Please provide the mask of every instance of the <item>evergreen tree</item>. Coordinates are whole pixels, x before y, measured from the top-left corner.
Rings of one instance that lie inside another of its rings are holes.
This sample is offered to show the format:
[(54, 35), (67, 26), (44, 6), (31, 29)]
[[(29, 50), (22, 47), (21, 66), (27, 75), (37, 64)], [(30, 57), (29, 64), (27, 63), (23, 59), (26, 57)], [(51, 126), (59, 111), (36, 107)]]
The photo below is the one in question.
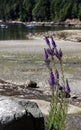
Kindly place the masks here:
[(23, 6), (25, 9), (25, 13), (24, 14), (27, 21), (32, 21), (33, 20), (32, 11), (34, 7), (35, 3), (35, 0), (24, 0), (23, 2)]
[(13, 20), (30, 21), (34, 21), (32, 20), (39, 21), (62, 21), (68, 18), (72, 19), (73, 18), (79, 18), (81, 21), (81, 0), (0, 0), (0, 19), (4, 20), (3, 21), (9, 20)]
[(33, 8), (33, 12), (32, 10), (34, 20), (41, 21), (46, 21), (50, 20), (50, 0), (38, 0), (40, 1), (36, 2), (35, 7)]

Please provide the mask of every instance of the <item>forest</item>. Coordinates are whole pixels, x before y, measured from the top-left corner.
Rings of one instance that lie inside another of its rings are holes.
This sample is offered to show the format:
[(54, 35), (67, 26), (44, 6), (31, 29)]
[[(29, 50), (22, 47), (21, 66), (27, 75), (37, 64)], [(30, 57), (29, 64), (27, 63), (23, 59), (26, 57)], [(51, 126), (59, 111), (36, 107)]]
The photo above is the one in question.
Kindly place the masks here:
[(28, 22), (27, 21), (31, 22), (29, 21), (63, 21), (67, 19), (68, 18), (70, 19), (77, 18), (81, 20), (81, 0), (0, 0), (0, 19), (4, 21), (9, 20), (16, 20)]

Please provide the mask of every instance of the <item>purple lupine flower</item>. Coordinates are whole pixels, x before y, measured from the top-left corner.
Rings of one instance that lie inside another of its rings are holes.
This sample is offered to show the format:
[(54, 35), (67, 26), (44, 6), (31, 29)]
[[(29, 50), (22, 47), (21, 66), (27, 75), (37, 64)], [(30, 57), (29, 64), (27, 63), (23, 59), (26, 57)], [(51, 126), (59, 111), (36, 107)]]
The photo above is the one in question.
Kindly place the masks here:
[(54, 86), (55, 84), (55, 78), (53, 72), (51, 70), (49, 82), (50, 86)]
[(53, 47), (51, 50), (52, 52), (53, 57), (55, 54), (54, 50), (55, 52), (55, 49)]
[(48, 54), (46, 49), (44, 47), (44, 55), (45, 61), (48, 61)]
[(56, 44), (52, 36), (51, 39), (53, 48), (56, 48)]
[(58, 59), (61, 60), (63, 54), (62, 53), (61, 48), (58, 52), (57, 48), (55, 54)]
[(54, 58), (54, 48), (48, 48), (47, 51), (48, 55), (51, 55), (52, 61)]
[(58, 59), (59, 54), (58, 51), (58, 50), (56, 47), (55, 54)]
[(65, 92), (69, 94), (71, 92), (68, 81), (66, 78), (66, 83)]
[(63, 88), (59, 83), (58, 86), (58, 90), (62, 90)]
[(48, 46), (50, 47), (50, 42), (48, 38), (49, 37), (45, 37), (45, 40)]
[(48, 54), (52, 55), (53, 52), (52, 51), (49, 47), (47, 50)]
[(54, 48), (50, 49), (52, 48), (48, 48), (47, 51), (47, 53), (53, 57), (54, 55)]
[(56, 79), (59, 79), (59, 73), (57, 69), (56, 68), (55, 73)]

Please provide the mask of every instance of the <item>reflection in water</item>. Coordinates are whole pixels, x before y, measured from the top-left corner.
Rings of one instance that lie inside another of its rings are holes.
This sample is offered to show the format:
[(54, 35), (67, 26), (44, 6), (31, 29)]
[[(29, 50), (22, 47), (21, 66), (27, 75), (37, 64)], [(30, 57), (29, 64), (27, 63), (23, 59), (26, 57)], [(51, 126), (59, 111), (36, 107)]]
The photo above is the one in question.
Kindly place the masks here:
[(9, 27), (5, 28), (1, 28), (0, 26), (0, 40), (22, 40), (27, 39), (27, 34), (30, 33), (43, 32), (55, 30), (60, 30), (65, 29), (63, 27), (45, 26), (46, 27), (42, 26), (43, 27), (39, 26), (40, 27), (36, 26), (32, 27), (34, 28), (29, 28), (26, 26), (22, 24), (8, 24), (7, 26)]
[(0, 40), (11, 40), (22, 39), (26, 39), (25, 34), (25, 29), (23, 25), (11, 24), (9, 24), (7, 28), (0, 28)]

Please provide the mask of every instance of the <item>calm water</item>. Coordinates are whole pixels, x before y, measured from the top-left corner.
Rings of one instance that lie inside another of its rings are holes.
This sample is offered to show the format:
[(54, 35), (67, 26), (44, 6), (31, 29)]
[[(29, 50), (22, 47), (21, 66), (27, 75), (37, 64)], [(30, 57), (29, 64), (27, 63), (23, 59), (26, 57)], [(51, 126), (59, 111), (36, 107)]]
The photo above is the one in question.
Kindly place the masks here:
[(43, 32), (57, 30), (61, 30), (66, 29), (68, 28), (58, 27), (50, 27), (52, 26), (46, 27), (41, 26), (43, 27), (37, 27), (35, 26), (31, 28), (26, 27), (25, 25), (19, 24), (8, 24), (8, 28), (1, 28), (0, 26), (0, 40), (19, 40), (23, 39), (21, 40), (27, 39), (27, 34), (30, 33)]

